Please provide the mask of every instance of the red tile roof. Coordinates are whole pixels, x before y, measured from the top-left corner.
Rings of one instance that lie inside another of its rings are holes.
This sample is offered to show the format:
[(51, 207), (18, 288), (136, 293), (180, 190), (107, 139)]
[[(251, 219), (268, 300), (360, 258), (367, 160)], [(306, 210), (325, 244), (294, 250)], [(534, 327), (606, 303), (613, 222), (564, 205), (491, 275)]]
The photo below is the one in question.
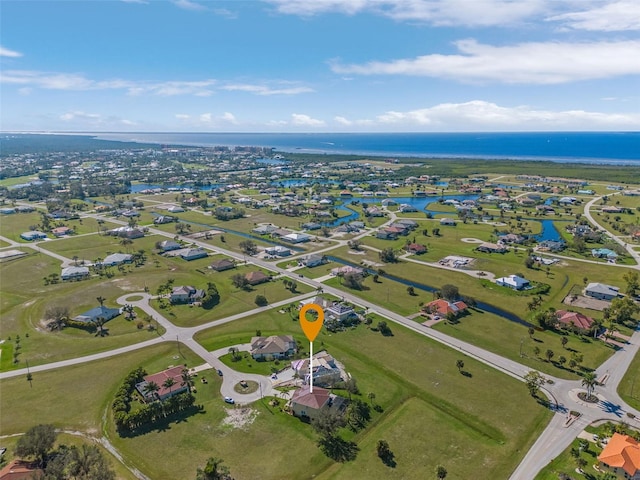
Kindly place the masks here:
[(449, 302), (444, 299), (438, 299), (428, 303), (424, 308), (425, 310), (442, 315), (446, 315), (449, 313), (457, 314), (462, 311), (466, 310), (468, 308), (466, 304), (461, 301), (453, 302)]
[(144, 379), (147, 383), (155, 382), (159, 387), (157, 394), (161, 398), (169, 394), (170, 389), (163, 386), (164, 382), (169, 378), (174, 378), (175, 383), (171, 388), (171, 392), (174, 392), (179, 389), (184, 387), (184, 383), (182, 379), (182, 372), (185, 368), (182, 366), (176, 366), (155, 374), (145, 376)]
[(35, 463), (25, 461), (16, 459), (11, 462), (0, 470), (0, 480), (25, 480), (33, 478), (33, 474), (42, 473), (42, 470), (38, 469)]
[(304, 386), (294, 392), (292, 399), (292, 403), (294, 403), (318, 410), (322, 408), (329, 400), (329, 390), (319, 387), (313, 387), (313, 393), (310, 392), (310, 386)]
[(613, 468), (621, 468), (631, 476), (633, 476), (640, 471), (640, 445), (638, 441), (627, 435), (622, 435), (615, 432), (606, 446), (598, 457), (598, 460)]
[(586, 330), (590, 329), (594, 321), (594, 319), (577, 312), (568, 311), (564, 310), (559, 310), (555, 312), (559, 322), (564, 324), (569, 325), (573, 324), (575, 327)]

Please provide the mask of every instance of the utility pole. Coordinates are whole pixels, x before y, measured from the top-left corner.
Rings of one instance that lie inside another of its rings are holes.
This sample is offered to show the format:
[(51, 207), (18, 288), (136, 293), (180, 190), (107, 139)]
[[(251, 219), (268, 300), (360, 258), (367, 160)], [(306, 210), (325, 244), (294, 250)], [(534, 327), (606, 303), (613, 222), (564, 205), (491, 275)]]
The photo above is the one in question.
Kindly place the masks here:
[(176, 342), (179, 355), (182, 356), (180, 349), (180, 346), (179, 337), (180, 336), (176, 335)]

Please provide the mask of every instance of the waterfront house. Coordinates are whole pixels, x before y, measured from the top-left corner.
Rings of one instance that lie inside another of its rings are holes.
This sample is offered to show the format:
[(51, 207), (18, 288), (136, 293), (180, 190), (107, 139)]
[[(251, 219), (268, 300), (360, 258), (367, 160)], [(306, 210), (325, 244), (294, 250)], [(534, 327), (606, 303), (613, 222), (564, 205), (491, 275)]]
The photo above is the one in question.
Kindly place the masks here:
[(506, 287), (510, 288), (514, 290), (521, 290), (525, 289), (530, 286), (530, 281), (524, 278), (513, 274), (506, 277), (497, 278), (495, 281), (497, 285)]

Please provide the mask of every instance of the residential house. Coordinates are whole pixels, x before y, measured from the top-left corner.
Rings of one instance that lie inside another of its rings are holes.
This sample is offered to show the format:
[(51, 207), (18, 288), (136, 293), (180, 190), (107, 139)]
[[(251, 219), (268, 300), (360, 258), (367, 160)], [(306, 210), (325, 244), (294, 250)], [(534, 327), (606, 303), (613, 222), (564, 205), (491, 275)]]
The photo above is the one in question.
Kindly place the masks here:
[(177, 221), (177, 218), (172, 216), (165, 215), (161, 215), (155, 218), (154, 217), (153, 223), (157, 225), (162, 224), (166, 224), (171, 223)]
[(383, 211), (379, 208), (376, 206), (367, 207), (364, 211), (365, 216), (378, 217), (382, 217), (385, 215)]
[(314, 387), (312, 393), (309, 386), (304, 386), (294, 392), (290, 402), (290, 407), (294, 416), (305, 418), (312, 420), (318, 417), (321, 411), (325, 409), (342, 416), (346, 408), (346, 399), (333, 394), (328, 390), (321, 387)]
[(296, 244), (298, 243), (307, 242), (311, 240), (311, 236), (308, 235), (304, 233), (290, 233), (281, 237), (282, 240), (287, 242)]
[(171, 213), (181, 213), (185, 211), (181, 206), (171, 206), (167, 208), (167, 211)]
[(188, 261), (192, 261), (193, 260), (207, 257), (208, 255), (207, 251), (200, 247), (195, 248), (191, 248), (187, 249), (180, 253), (181, 258)]
[(158, 243), (158, 245), (162, 252), (166, 252), (181, 249), (182, 245), (172, 240), (166, 240)]
[(342, 276), (346, 274), (363, 274), (364, 270), (361, 268), (348, 265), (343, 265), (345, 266), (337, 267), (331, 270), (331, 274), (335, 276)]
[(250, 352), (253, 358), (257, 360), (264, 360), (268, 357), (279, 359), (288, 357), (296, 353), (297, 349), (297, 345), (295, 339), (290, 335), (279, 335), (266, 337), (258, 336), (251, 338), (251, 348)]
[(188, 303), (192, 303), (200, 300), (204, 298), (205, 294), (204, 290), (197, 289), (192, 286), (179, 286), (173, 287), (172, 291), (170, 295), (170, 302), (173, 304)]
[(69, 227), (65, 226), (61, 226), (63, 227), (57, 227), (52, 229), (51, 232), (55, 237), (60, 237), (65, 235), (69, 235), (73, 233), (73, 229)]
[(495, 281), (497, 285), (506, 287), (510, 288), (514, 290), (521, 290), (525, 289), (530, 286), (530, 281), (524, 278), (513, 274), (506, 277), (497, 278)]
[(566, 243), (562, 240), (558, 241), (550, 240), (546, 240), (539, 243), (536, 249), (540, 251), (546, 251), (554, 253), (563, 251), (567, 247)]
[(376, 238), (380, 239), (389, 240), (394, 240), (398, 238), (398, 234), (396, 231), (392, 231), (388, 229), (384, 229), (382, 230), (378, 230), (376, 233)]
[(107, 266), (114, 266), (119, 265), (125, 263), (131, 263), (133, 260), (133, 255), (120, 253), (117, 253), (106, 256), (100, 264)]
[(487, 253), (505, 253), (508, 249), (504, 246), (499, 244), (484, 242), (479, 245), (476, 249), (477, 251)]
[(579, 330), (584, 332), (590, 330), (594, 323), (594, 319), (580, 313), (564, 310), (557, 310), (555, 313), (559, 323), (566, 327), (573, 327)]
[(309, 371), (310, 360), (307, 358), (291, 361), (292, 368), (298, 375), (302, 379), (305, 384), (309, 384), (312, 377), (314, 386), (323, 387), (331, 387), (342, 380), (342, 372), (336, 363), (335, 359), (325, 351), (321, 351), (313, 356), (312, 367), (312, 372)]
[(30, 480), (36, 478), (42, 478), (44, 471), (38, 467), (38, 462), (30, 462), (19, 459), (14, 459), (6, 465), (0, 470), (0, 480)]
[(311, 303), (320, 306), (321, 308), (326, 309), (331, 306), (333, 302), (319, 295), (317, 296), (302, 300), (299, 303), (299, 307), (302, 308), (303, 306)]
[[(188, 390), (188, 386), (182, 377), (184, 366), (176, 366), (154, 374), (145, 376), (143, 382), (136, 384), (136, 388), (141, 395), (145, 398), (145, 401), (152, 401), (156, 399), (162, 401), (172, 396)], [(156, 384), (159, 388), (155, 393), (147, 391), (145, 387), (152, 382)], [(165, 383), (169, 378), (173, 379), (174, 384), (170, 387), (165, 387)]]
[(233, 260), (225, 258), (212, 263), (210, 266), (210, 268), (218, 272), (227, 270), (235, 268), (235, 263)]
[(60, 274), (62, 280), (66, 280), (83, 279), (89, 277), (89, 268), (84, 266), (79, 267), (77, 266), (67, 267), (62, 269), (61, 276)]
[(252, 232), (257, 234), (262, 235), (270, 234), (277, 230), (277, 226), (270, 224), (266, 224), (268, 225), (261, 225), (253, 229), (252, 228)]
[(28, 231), (30, 232), (25, 232), (21, 234), (20, 235), (21, 238), (28, 241), (33, 241), (47, 238), (47, 234), (43, 232), (37, 231)]
[(144, 237), (144, 233), (141, 229), (127, 226), (123, 226), (108, 231), (107, 233), (110, 235), (116, 236), (124, 238), (133, 239)]
[(365, 222), (359, 221), (353, 221), (349, 223), (349, 225), (360, 230), (365, 228)]
[(516, 234), (510, 233), (503, 235), (499, 236), (498, 241), (499, 243), (508, 244), (522, 244), (525, 240), (523, 236)]
[(453, 314), (454, 316), (458, 316), (464, 313), (468, 307), (463, 301), (459, 301), (451, 302), (444, 299), (438, 299), (424, 305), (422, 309), (426, 312), (440, 318), (445, 317), (449, 314)]
[(442, 218), (440, 221), (440, 225), (445, 226), (456, 226), (456, 222), (454, 219), (450, 218)]
[(395, 223), (401, 224), (412, 230), (416, 229), (418, 227), (418, 223), (416, 221), (409, 219), (398, 219)]
[(417, 208), (409, 204), (401, 204), (398, 209), (398, 212), (403, 213), (411, 213), (416, 212), (419, 210)]
[(594, 298), (602, 300), (610, 301), (615, 298), (619, 295), (619, 288), (617, 287), (605, 284), (595, 282), (588, 284), (584, 291), (585, 295)]
[(276, 246), (271, 246), (264, 249), (266, 255), (271, 256), (284, 257), (292, 255), (292, 251), (288, 248), (278, 245)]
[(112, 308), (106, 307), (102, 305), (89, 310), (73, 318), (74, 320), (87, 323), (89, 322), (93, 322), (100, 318), (107, 321), (112, 319), (121, 314), (121, 310), (117, 308)]
[(317, 254), (310, 254), (303, 257), (300, 261), (300, 263), (305, 266), (310, 268), (324, 264), (325, 258), (323, 255)]
[(14, 208), (10, 208), (6, 207), (8, 208), (0, 208), (0, 214), (8, 215), (10, 214), (14, 214), (16, 213), (16, 209)]
[(345, 303), (336, 302), (325, 309), (325, 313), (328, 317), (333, 318), (339, 321), (343, 321), (355, 316), (355, 312), (352, 306), (344, 304)]
[(618, 254), (615, 252), (609, 249), (605, 248), (597, 248), (591, 250), (592, 256), (598, 258), (605, 258), (610, 261), (614, 261), (618, 258)]
[(246, 273), (245, 277), (249, 284), (253, 286), (266, 282), (270, 281), (271, 277), (267, 275), (260, 271), (253, 271)]
[(409, 226), (403, 224), (399, 222), (394, 222), (387, 227), (387, 230), (393, 229), (400, 235), (401, 235), (405, 236), (409, 234), (410, 230)]
[(302, 228), (306, 230), (317, 230), (322, 228), (322, 226), (320, 223), (312, 222), (306, 222), (301, 225)]
[(427, 247), (424, 245), (419, 244), (415, 243), (411, 243), (405, 246), (405, 248), (408, 252), (419, 255), (427, 252)]
[(602, 464), (608, 467), (617, 475), (624, 476), (624, 478), (631, 480), (640, 480), (640, 442), (629, 436), (617, 433), (614, 433), (598, 457), (598, 461)]

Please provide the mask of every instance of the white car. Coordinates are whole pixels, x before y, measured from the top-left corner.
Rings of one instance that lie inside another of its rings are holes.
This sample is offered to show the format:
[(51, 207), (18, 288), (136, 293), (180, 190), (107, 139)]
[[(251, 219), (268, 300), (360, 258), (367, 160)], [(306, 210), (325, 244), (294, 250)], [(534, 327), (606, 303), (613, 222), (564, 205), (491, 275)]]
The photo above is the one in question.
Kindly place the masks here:
[(224, 401), (229, 404), (234, 404), (235, 402), (233, 398), (229, 397), (224, 397)]

